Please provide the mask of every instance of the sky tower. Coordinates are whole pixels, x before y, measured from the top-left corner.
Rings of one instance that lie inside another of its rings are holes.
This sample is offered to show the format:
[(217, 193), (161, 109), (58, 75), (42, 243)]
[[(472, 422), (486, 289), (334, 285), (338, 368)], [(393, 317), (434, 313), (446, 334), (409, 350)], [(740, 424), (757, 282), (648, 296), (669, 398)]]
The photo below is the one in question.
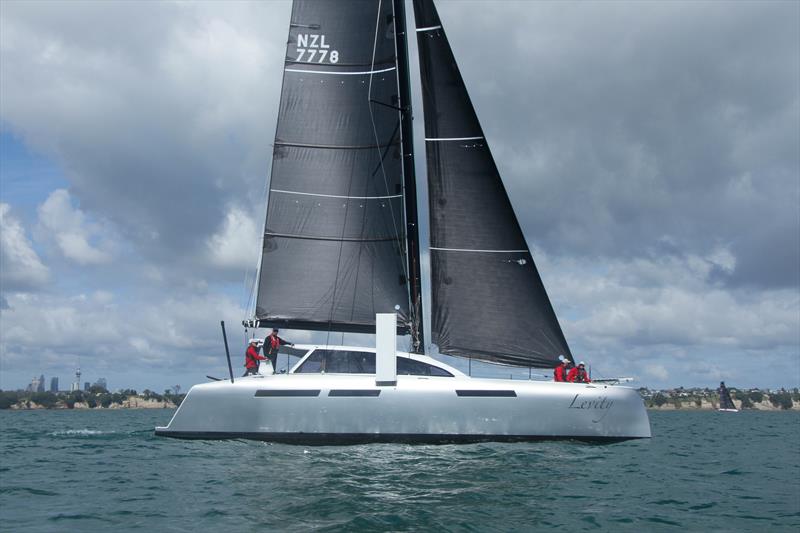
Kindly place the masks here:
[(70, 390), (73, 391), (81, 390), (81, 375), (80, 366), (78, 366), (76, 372), (75, 377), (76, 375), (75, 380), (72, 384)]

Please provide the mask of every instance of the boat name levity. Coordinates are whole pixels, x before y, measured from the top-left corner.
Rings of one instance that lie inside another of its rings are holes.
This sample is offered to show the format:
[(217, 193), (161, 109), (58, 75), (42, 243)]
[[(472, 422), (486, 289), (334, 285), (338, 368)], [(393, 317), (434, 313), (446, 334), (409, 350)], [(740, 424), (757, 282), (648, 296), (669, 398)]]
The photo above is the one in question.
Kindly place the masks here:
[(338, 50), (331, 50), (330, 44), (326, 43), (326, 36), (323, 34), (317, 34), (301, 33), (297, 35), (297, 46), (296, 50), (297, 54), (295, 61), (299, 62), (314, 63), (337, 63), (339, 59), (339, 54)]
[(605, 410), (610, 409), (614, 402), (613, 400), (608, 400), (606, 396), (602, 396), (590, 399), (584, 399), (579, 402), (580, 394), (576, 394), (569, 406), (570, 409), (588, 409)]

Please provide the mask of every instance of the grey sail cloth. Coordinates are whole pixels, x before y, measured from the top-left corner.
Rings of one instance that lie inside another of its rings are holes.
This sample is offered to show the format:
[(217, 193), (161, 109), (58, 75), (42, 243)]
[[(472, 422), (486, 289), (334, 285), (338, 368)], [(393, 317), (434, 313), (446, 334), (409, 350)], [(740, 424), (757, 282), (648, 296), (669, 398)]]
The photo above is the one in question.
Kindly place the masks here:
[(268, 207), (256, 304), (256, 316), (261, 326), (284, 326), (289, 328), (361, 332), (375, 331), (375, 313), (399, 311), (400, 332), (408, 330), (409, 298), (406, 271), (403, 184), (398, 103), (398, 78), (392, 2), (374, 0), (343, 0), (339, 1), (295, 0), (292, 12), (272, 165)]
[(558, 355), (573, 359), (518, 222), (476, 115), (435, 7), (431, 0), (414, 0), (424, 106), (431, 238), (432, 340), (443, 354), (472, 357), (480, 360), (516, 366), (551, 367), (558, 364)]

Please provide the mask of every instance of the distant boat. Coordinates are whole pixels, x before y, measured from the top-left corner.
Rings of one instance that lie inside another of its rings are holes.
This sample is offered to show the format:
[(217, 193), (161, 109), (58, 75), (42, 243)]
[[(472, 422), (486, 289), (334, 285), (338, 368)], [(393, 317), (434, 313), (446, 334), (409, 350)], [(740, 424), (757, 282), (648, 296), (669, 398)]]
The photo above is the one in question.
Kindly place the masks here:
[(724, 382), (721, 382), (718, 391), (720, 400), (719, 405), (718, 411), (725, 412), (736, 412), (740, 411), (735, 407), (729, 391), (726, 386)]
[[(416, 29), (405, 26), (404, 0), (295, 0), (291, 17), (273, 159), (259, 279), (253, 317), (245, 321), (245, 328), (274, 328), (376, 334), (376, 348), (323, 344), (292, 347), (300, 361), (285, 374), (273, 374), (269, 363), (256, 375), (194, 385), (167, 427), (156, 427), (156, 435), (184, 438), (244, 438), (301, 443), (514, 441), (557, 438), (608, 441), (651, 437), (649, 418), (636, 389), (603, 383), (570, 383), (472, 378), (424, 353), (420, 231), (416, 190), (407, 38), (417, 35), (422, 86), (429, 203), (432, 337), (441, 354), (522, 367), (555, 368), (560, 356), (573, 359), (496, 166), (432, 0), (414, 0)], [(396, 335), (410, 336), (409, 352), (397, 351)]]

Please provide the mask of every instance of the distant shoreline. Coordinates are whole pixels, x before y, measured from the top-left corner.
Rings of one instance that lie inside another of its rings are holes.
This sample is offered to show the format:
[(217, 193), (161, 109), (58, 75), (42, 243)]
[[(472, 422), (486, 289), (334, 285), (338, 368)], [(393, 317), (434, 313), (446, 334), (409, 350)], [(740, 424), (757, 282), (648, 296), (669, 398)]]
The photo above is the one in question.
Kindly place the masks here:
[(171, 394), (159, 394), (147, 391), (143, 394), (139, 394), (134, 391), (125, 391), (114, 393), (103, 391), (92, 392), (78, 391), (63, 393), (8, 391), (0, 391), (0, 410), (14, 411), (43, 410), (106, 410), (129, 409), (175, 409), (180, 405), (185, 395)]

